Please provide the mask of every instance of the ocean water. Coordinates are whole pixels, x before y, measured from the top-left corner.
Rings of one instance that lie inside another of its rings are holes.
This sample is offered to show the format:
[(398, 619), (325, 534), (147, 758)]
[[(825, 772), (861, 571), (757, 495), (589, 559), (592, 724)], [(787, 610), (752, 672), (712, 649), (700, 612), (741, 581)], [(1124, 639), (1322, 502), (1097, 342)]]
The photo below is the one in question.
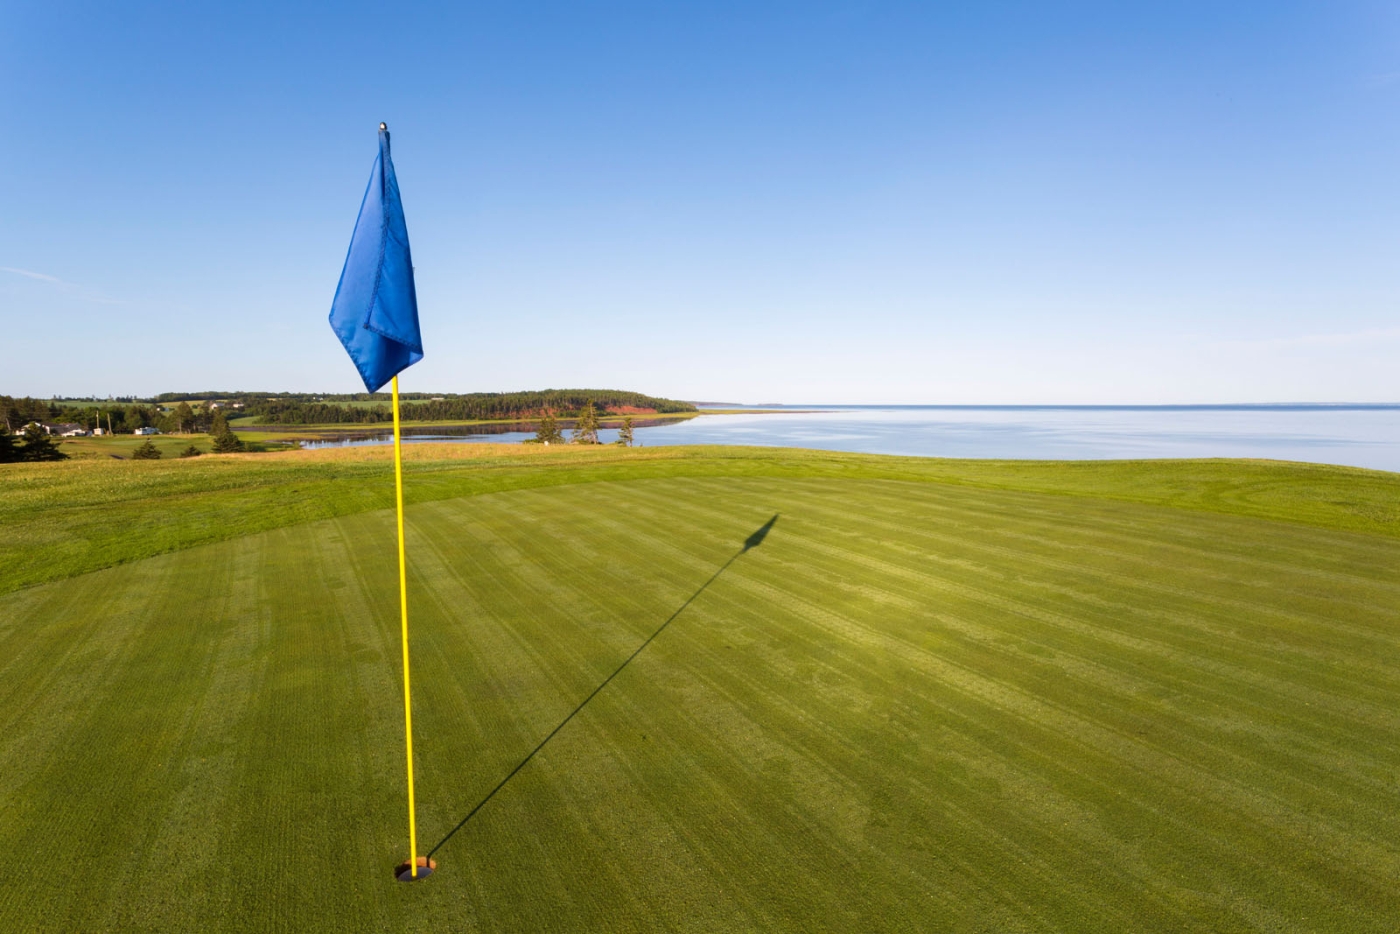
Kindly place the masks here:
[[(1030, 459), (1195, 458), (1204, 457), (1262, 458), (1336, 464), (1400, 472), (1400, 404), (1347, 406), (1323, 405), (1119, 407), (965, 406), (791, 406), (775, 412), (713, 415), (667, 424), (638, 424), (635, 441), (646, 446), (702, 444), (780, 446), (885, 454), (944, 457)], [(529, 431), (464, 429), (462, 435), (432, 428), (407, 440), (521, 441), (534, 435)], [(387, 443), (387, 434), (323, 443), (338, 444)], [(599, 440), (614, 441), (616, 430), (602, 430)]]

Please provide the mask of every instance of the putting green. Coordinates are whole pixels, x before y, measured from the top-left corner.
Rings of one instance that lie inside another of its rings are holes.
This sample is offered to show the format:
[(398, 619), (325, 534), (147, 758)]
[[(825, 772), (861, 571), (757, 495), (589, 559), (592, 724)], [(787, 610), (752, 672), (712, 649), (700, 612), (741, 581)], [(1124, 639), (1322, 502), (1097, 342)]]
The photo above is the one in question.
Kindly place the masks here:
[[(20, 590), (0, 610), (0, 846), (13, 867), (0, 896), (3, 931), (539, 930), (1396, 931), (1400, 916), (1400, 539), (1181, 509), (947, 484), (840, 478), (665, 477), (508, 491), (413, 505), (408, 519), (420, 853), (435, 849), (439, 872), (411, 887), (390, 876), (407, 854), (393, 514), (381, 510), (276, 529)], [(744, 541), (776, 514), (766, 539), (744, 552)]]

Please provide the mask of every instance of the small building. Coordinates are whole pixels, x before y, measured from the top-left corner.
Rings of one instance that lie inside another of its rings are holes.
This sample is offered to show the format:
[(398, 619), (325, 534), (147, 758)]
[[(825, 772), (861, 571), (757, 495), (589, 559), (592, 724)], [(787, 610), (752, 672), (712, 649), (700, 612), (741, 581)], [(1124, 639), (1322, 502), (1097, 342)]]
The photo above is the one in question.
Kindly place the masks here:
[(86, 436), (90, 433), (83, 425), (71, 423), (67, 423), (54, 426), (58, 435), (62, 437), (79, 437)]
[(158, 429), (154, 427), (139, 427), (134, 430), (134, 434), (137, 436), (146, 436), (159, 435), (160, 433)]

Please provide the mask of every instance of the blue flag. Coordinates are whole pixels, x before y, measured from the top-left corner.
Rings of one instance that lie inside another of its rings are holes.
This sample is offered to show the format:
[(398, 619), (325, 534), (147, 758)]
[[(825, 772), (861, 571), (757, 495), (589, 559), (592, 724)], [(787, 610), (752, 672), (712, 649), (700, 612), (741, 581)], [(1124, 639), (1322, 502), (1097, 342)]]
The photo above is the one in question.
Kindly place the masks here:
[(390, 154), (390, 138), (385, 124), (379, 126), (379, 152), (360, 210), (329, 318), (330, 324), (359, 371), (368, 391), (375, 392), (402, 370), (422, 359), (423, 350), (418, 318), (412, 262), (400, 195)]

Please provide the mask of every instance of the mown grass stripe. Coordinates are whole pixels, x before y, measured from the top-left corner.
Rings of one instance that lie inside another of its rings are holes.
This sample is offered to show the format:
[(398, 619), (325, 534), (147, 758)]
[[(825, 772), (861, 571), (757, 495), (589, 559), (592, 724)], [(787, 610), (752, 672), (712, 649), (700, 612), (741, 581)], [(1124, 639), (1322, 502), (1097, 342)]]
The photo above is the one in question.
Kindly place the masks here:
[[(1197, 597), (1196, 591), (1141, 584), (1142, 574), (1113, 575), (1111, 592), (1126, 591), (1135, 599), (1108, 604), (1124, 611), (1142, 613), (1141, 607), (1160, 601), (1162, 597)], [(1092, 568), (1083, 562), (1073, 563), (1032, 557), (1031, 561), (1038, 566), (1053, 570), (1057, 582), (1084, 576)], [(936, 544), (962, 550), (978, 547), (976, 543), (933, 536), (924, 533), (924, 537), (930, 546)], [(1231, 638), (1236, 642), (1251, 649), (1257, 646), (1257, 641), (1217, 631), (1210, 633), (1210, 646), (1218, 645), (1221, 638)], [(1300, 618), (1305, 622), (1325, 624), (1331, 632), (1337, 625), (1332, 617), (1320, 618), (1309, 616)], [(946, 563), (935, 546), (922, 551), (926, 561), (931, 560), (942, 565)], [(995, 571), (994, 567), (981, 565), (974, 576), (984, 578)], [(1393, 637), (1384, 641), (1371, 640), (1365, 647), (1384, 647), (1395, 642)], [(1133, 638), (1154, 637), (1158, 635), (1137, 626)], [(1383, 619), (1389, 610), (1382, 605), (1371, 607), (1376, 616)], [(1388, 674), (1392, 670), (1377, 662), (1374, 666), (1379, 673)], [(1169, 614), (1158, 611), (1152, 615), (1164, 621), (1170, 618)], [(1151, 588), (1139, 594), (1134, 594), (1132, 589), (1136, 586)], [(1241, 618), (1237, 615), (1225, 617), (1237, 626)], [(1075, 592), (1082, 599), (1086, 599), (1088, 592), (1085, 588)], [(1217, 601), (1203, 604), (1210, 609), (1215, 609)], [(1006, 577), (1004, 583), (1022, 583)], [(1257, 664), (1258, 658), (1251, 658), (1250, 665)], [(1191, 626), (1186, 631), (1194, 632), (1197, 627)], [(902, 566), (907, 572), (910, 566), (906, 563)], [(1300, 614), (1289, 614), (1290, 619)]]
[[(1056, 732), (1074, 736), (1087, 748), (1112, 750), (1114, 757), (1134, 764), (1143, 779), (1158, 775), (1167, 767), (1180, 774), (1193, 797), (1213, 797), (1218, 805), (1253, 812), (1281, 832), (1290, 815), (1277, 800), (1267, 807), (1257, 790), (1235, 785), (1232, 795), (1210, 781), (1220, 773), (1180, 760), (1165, 760), (1099, 724), (1075, 715), (1072, 711), (1042, 697), (1034, 696), (1006, 683), (992, 680), (972, 669), (913, 651), (902, 653), (906, 660), (941, 680), (954, 682), (973, 696), (1007, 710), (1025, 724), (1052, 725)], [(807, 602), (795, 592), (767, 584), (752, 586), (756, 594), (766, 590), (779, 590), (783, 601), (803, 604), (804, 614), (834, 632), (856, 642), (855, 631), (878, 643), (892, 644), (888, 638), (856, 622)], [(1370, 865), (1380, 867), (1376, 877), (1394, 876), (1397, 866), (1395, 854), (1377, 846), (1357, 846), (1356, 838), (1332, 834), (1328, 845), (1336, 854), (1353, 847), (1364, 853)], [(1317, 846), (1320, 827), (1314, 823), (1310, 828), (1315, 837), (1307, 842)], [(1309, 884), (1305, 875), (1299, 874), (1297, 882), (1301, 887)], [(1248, 826), (1237, 826), (1232, 832), (1245, 833)], [(1040, 736), (1036, 742), (1048, 742), (1047, 736)]]

